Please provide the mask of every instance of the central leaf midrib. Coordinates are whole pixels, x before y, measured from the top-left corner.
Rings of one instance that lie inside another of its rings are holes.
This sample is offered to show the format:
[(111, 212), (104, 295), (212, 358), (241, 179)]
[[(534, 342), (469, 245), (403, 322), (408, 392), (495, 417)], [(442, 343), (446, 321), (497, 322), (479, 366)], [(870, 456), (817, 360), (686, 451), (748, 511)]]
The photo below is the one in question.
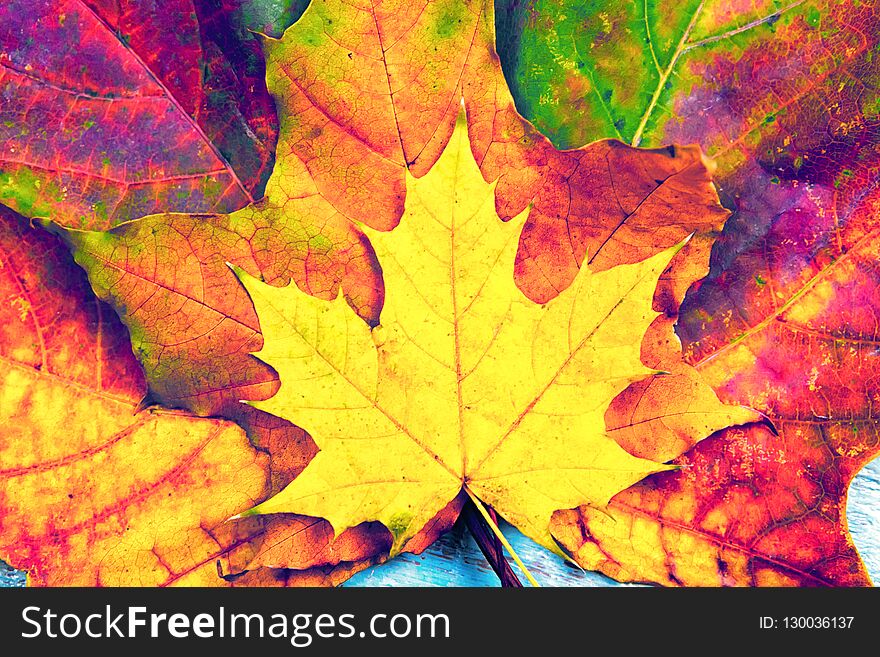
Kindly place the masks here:
[(456, 205), (459, 175), (460, 159), (460, 149), (456, 149), (455, 172), (453, 179), (453, 185), (452, 204), (450, 212), (450, 279), (452, 302), (452, 318), (454, 345), (454, 360), (456, 383), (459, 444), (461, 460), (461, 478), (465, 480), (467, 469), (467, 455), (464, 432), (464, 403), (462, 389), (462, 369), (458, 301), (456, 257), (456, 245), (455, 241), (456, 231)]
[(387, 86), (389, 100), (401, 154), (405, 168), (408, 167), (406, 151), (400, 127), (400, 123), (394, 98), (394, 93), (391, 81), (391, 75), (388, 68), (387, 55), (387, 51), (385, 47), (381, 29), (375, 7), (375, 0), (370, 0), (371, 9), (371, 13), (374, 23), (379, 47), (382, 54), (381, 58)]

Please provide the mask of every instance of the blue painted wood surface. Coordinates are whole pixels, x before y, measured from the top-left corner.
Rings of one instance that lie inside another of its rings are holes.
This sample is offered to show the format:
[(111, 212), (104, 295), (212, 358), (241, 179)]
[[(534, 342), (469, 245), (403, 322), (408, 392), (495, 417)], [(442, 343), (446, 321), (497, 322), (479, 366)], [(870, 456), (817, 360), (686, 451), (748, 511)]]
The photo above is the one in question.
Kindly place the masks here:
[[(470, 536), (456, 529), (443, 537), (421, 555), (404, 554), (385, 564), (368, 569), (353, 577), (345, 586), (498, 586), (498, 581)], [(876, 459), (856, 477), (850, 490), (847, 514), (850, 531), (874, 583), (880, 584), (880, 459)], [(510, 541), (534, 576), (545, 586), (621, 586), (615, 582), (601, 575), (580, 570), (538, 546), (508, 525), (503, 528)], [(24, 586), (24, 575), (0, 562), (0, 586)]]

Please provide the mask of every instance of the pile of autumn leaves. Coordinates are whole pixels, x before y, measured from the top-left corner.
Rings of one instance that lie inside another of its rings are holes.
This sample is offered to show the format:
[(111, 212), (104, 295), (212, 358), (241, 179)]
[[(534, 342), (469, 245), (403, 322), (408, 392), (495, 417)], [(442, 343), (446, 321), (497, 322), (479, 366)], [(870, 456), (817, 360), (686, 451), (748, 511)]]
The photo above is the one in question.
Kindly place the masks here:
[[(674, 329), (686, 291), (707, 274), (709, 251), (726, 218), (699, 147), (641, 150), (602, 140), (576, 150), (558, 151), (516, 112), (493, 48), (493, 12), (481, 2), (440, 2), (368, 11), (317, 0), (281, 40), (265, 40), (266, 81), (278, 111), (279, 131), (271, 177), (259, 173), (271, 158), (241, 156), (255, 144), (230, 144), (205, 107), (233, 92), (203, 84), (204, 103), (187, 110), (180, 77), (163, 76), (164, 41), (151, 61), (109, 28), (126, 20), (85, 1), (68, 3), (63, 22), (51, 4), (31, 6), (60, 42), (74, 25), (105, 58), (105, 98), (66, 96), (12, 61), (24, 51), (4, 46), (5, 83), (19, 92), (21, 123), (35, 106), (68, 104), (68, 131), (22, 141), (0, 214), (0, 358), (3, 437), (0, 446), (0, 557), (29, 573), (32, 584), (199, 585), (335, 584), (400, 550), (421, 551), (453, 524), (465, 503), (489, 506), (544, 546), (619, 579), (684, 585), (862, 583), (865, 573), (847, 536), (838, 532), (846, 490), (819, 496), (793, 456), (816, 448), (808, 437), (782, 430), (736, 399), (723, 404), (715, 393), (735, 378), (751, 381), (748, 351), (729, 354), (741, 336), (714, 348), (720, 369), (685, 360)], [(180, 152), (150, 152), (147, 179), (122, 182), (114, 163), (97, 165), (98, 154), (121, 140), (120, 115), (152, 145), (176, 141)], [(827, 535), (809, 556), (790, 554), (799, 532)], [(790, 508), (810, 498), (834, 521), (827, 527)], [(78, 143), (42, 168), (52, 138)], [(99, 169), (82, 177), (76, 157)], [(98, 140), (86, 131), (105, 125)]]

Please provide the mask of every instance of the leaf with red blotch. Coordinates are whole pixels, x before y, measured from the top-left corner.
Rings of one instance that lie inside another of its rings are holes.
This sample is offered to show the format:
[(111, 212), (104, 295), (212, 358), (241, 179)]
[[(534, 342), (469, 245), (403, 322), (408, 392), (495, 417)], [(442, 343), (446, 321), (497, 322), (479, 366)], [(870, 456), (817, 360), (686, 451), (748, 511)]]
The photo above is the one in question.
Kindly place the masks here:
[[(876, 415), (877, 387), (873, 382), (880, 376), (875, 318), (880, 309), (877, 255), (880, 251), (880, 231), (871, 222), (877, 206), (876, 190), (858, 200), (805, 184), (779, 185), (755, 178), (748, 198), (740, 197), (740, 209), (717, 253), (712, 274), (685, 300), (678, 328), (690, 362), (726, 403), (748, 404), (765, 414), (775, 425), (755, 424), (718, 432), (675, 461), (682, 470), (649, 478), (615, 497), (604, 514), (588, 508), (556, 514), (554, 535), (584, 567), (596, 568), (618, 579), (691, 586), (743, 585), (860, 586), (871, 583), (845, 526), (847, 488), (858, 471), (880, 452), (880, 418)], [(650, 437), (624, 447), (642, 456), (653, 447)], [(858, 195), (867, 187), (862, 179), (848, 191)], [(629, 539), (635, 530), (644, 538), (636, 543)]]
[[(721, 431), (676, 460), (682, 470), (649, 478), (615, 497), (605, 516), (588, 509), (557, 514), (554, 534), (583, 565), (600, 569), (620, 579), (652, 581), (670, 585), (865, 585), (871, 583), (847, 532), (845, 512), (848, 485), (863, 465), (880, 453), (880, 419), (876, 415), (878, 366), (877, 331), (880, 238), (875, 218), (878, 206), (878, 85), (877, 4), (814, 0), (777, 7), (753, 4), (741, 8), (694, 2), (686, 21), (666, 21), (663, 29), (689, 26), (663, 63), (676, 73), (655, 100), (662, 110), (644, 123), (643, 139), (696, 139), (716, 160), (721, 198), (735, 211), (713, 249), (709, 277), (691, 288), (678, 316), (677, 330), (689, 362), (725, 403), (749, 405), (766, 415), (776, 430), (762, 424)], [(568, 117), (555, 137), (563, 141), (576, 132), (596, 137), (595, 123)], [(596, 58), (621, 44), (604, 43), (589, 55)], [(647, 539), (636, 543), (624, 537), (637, 527)], [(553, 117), (541, 125), (553, 133)], [(639, 9), (620, 5), (620, 14)]]
[[(755, 175), (740, 199), (737, 220), (717, 254), (717, 264), (709, 278), (685, 301), (678, 330), (689, 361), (725, 400), (752, 405), (771, 419), (780, 436), (754, 435), (735, 451), (739, 459), (714, 482), (730, 496), (739, 491), (743, 510), (753, 514), (735, 541), (748, 544), (750, 577), (757, 578), (756, 569), (775, 583), (818, 583), (836, 585), (864, 585), (871, 584), (845, 527), (846, 492), (855, 473), (880, 453), (880, 419), (875, 408), (880, 400), (877, 316), (880, 312), (880, 232), (875, 219), (880, 198), (876, 185), (880, 161), (874, 154), (855, 167), (850, 183), (838, 186), (795, 180), (775, 184)], [(703, 449), (708, 452), (742, 439), (736, 433), (719, 436)], [(757, 493), (753, 498), (742, 481), (751, 472)], [(823, 172), (832, 179), (846, 163), (844, 159)]]
[(248, 32), (237, 36), (222, 25), (222, 18), (210, 11), (211, 0), (173, 0), (159, 4), (139, 1), (75, 0), (11, 0), (0, 6), (0, 91), (4, 98), (0, 115), (0, 200), (27, 216), (49, 217), (63, 225), (101, 229), (157, 211), (231, 211), (260, 197), (271, 168), (278, 121), (264, 82), (264, 70), (258, 42)]

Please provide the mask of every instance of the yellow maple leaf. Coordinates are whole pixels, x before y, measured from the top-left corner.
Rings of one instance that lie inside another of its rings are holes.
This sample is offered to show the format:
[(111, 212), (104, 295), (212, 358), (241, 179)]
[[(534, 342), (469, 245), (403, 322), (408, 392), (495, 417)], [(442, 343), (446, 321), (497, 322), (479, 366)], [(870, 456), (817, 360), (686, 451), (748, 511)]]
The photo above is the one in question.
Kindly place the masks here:
[(492, 507), (527, 535), (550, 549), (559, 550), (548, 531), (552, 513), (581, 505), (605, 506), (613, 495), (666, 466), (631, 456), (606, 435), (603, 416), (611, 400), (630, 383), (652, 373), (639, 359), (641, 338), (656, 315), (650, 305), (657, 280), (676, 248), (641, 262), (592, 274), (585, 265), (571, 286), (543, 306), (527, 299), (514, 283), (514, 260), (526, 212), (504, 224), (495, 213), (494, 185), (485, 183), (471, 153), (463, 116), (446, 150), (431, 171), (419, 180), (408, 176), (405, 213), (399, 226), (389, 233), (366, 229), (382, 266), (386, 295), (379, 326), (371, 329), (339, 295), (334, 301), (319, 300), (291, 285), (280, 289), (236, 270), (255, 304), (266, 345), (256, 355), (278, 371), (282, 384), (277, 395), (254, 406), (298, 424), (310, 433), (321, 450), (302, 473), (276, 496), (254, 508), (253, 513), (290, 512), (326, 518), (338, 533), (365, 521), (381, 521), (393, 534), (392, 555), (462, 490)]

